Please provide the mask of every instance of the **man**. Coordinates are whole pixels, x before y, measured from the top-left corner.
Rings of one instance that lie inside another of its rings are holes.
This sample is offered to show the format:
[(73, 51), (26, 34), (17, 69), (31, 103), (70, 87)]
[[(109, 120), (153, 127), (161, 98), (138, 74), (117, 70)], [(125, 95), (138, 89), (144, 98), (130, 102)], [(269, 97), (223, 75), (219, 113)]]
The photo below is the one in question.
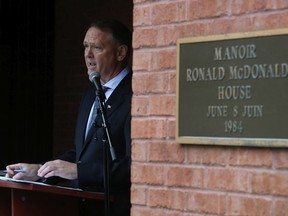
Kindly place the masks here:
[[(87, 31), (83, 42), (85, 60), (88, 71), (88, 75), (94, 72), (99, 72), (101, 77), (101, 84), (108, 90), (105, 92), (106, 100), (106, 110), (111, 142), (114, 148), (117, 159), (113, 161), (109, 154), (110, 182), (110, 191), (114, 201), (110, 204), (111, 208), (111, 215), (130, 216), (130, 178), (131, 156), (131, 124), (132, 72), (129, 66), (132, 40), (132, 34), (124, 25), (114, 20), (110, 21), (99, 21), (92, 24)], [(75, 140), (75, 149), (69, 151), (60, 156), (58, 159), (41, 164), (34, 164), (20, 163), (6, 166), (8, 172), (6, 177), (36, 181), (45, 178), (47, 183), (58, 183), (64, 180), (71, 180), (73, 186), (90, 191), (104, 191), (103, 182), (104, 178), (103, 163), (103, 137), (102, 118), (98, 111), (94, 126), (96, 127), (89, 128), (89, 120), (93, 121), (92, 117), (95, 98), (95, 87), (92, 83), (90, 87), (84, 95), (80, 104), (76, 127)], [(83, 203), (83, 215), (88, 215), (94, 211), (100, 215), (99, 207)], [(26, 172), (19, 173), (13, 172), (17, 169), (22, 169)], [(102, 214), (104, 206), (102, 205)]]

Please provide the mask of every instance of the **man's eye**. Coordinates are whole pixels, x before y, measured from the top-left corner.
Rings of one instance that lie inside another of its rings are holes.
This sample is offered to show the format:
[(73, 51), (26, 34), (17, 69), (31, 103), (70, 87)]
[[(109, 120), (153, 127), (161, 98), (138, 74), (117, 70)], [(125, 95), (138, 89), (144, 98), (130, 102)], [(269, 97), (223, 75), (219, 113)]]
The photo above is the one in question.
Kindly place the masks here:
[(102, 49), (100, 46), (95, 46), (92, 48), (98, 51)]

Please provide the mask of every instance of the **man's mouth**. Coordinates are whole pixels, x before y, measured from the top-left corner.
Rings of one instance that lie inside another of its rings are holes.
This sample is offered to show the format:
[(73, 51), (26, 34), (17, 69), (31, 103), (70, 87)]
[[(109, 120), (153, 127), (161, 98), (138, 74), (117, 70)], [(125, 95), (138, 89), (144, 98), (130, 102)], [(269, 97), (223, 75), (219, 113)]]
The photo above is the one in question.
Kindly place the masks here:
[(95, 70), (96, 66), (96, 63), (88, 62), (87, 65), (88, 70)]
[(96, 63), (90, 62), (88, 62), (88, 66), (91, 67), (96, 66)]

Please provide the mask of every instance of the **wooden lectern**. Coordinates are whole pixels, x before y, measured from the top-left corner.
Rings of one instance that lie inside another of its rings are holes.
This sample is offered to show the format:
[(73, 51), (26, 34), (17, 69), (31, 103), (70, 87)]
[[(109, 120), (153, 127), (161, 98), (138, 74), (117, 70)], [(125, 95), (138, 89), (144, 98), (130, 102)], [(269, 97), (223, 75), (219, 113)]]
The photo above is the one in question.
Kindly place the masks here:
[(103, 202), (104, 198), (104, 193), (87, 192), (79, 190), (62, 187), (29, 183), (21, 183), (17, 182), (7, 181), (0, 180), (0, 216), (56, 216), (60, 215), (79, 216), (79, 199), (88, 199), (97, 200)]

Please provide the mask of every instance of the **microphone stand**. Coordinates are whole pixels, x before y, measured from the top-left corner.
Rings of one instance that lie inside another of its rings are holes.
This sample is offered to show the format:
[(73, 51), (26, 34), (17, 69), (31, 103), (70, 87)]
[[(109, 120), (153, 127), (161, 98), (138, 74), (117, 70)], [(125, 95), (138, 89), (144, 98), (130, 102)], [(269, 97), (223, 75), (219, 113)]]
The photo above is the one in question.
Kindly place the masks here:
[(105, 216), (110, 216), (110, 178), (109, 159), (109, 147), (112, 161), (116, 160), (116, 155), (114, 149), (111, 142), (109, 130), (107, 120), (106, 110), (105, 99), (105, 95), (101, 88), (96, 88), (96, 99), (99, 103), (99, 107), (102, 119), (103, 139), (102, 141), (104, 146), (103, 151), (103, 165), (104, 175), (105, 205)]

